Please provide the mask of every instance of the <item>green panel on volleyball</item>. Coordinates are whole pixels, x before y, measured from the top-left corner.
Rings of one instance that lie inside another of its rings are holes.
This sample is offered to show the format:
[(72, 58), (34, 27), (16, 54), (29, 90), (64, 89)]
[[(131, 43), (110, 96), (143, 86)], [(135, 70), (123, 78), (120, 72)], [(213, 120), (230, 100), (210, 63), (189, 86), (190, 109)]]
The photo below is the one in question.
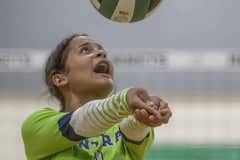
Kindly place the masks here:
[(136, 0), (135, 3), (135, 8), (133, 17), (131, 21), (133, 22), (143, 19), (147, 13), (150, 5), (151, 0)]
[(111, 18), (114, 11), (117, 5), (119, 0), (103, 0), (101, 3), (100, 9), (99, 10), (102, 15), (108, 18)]

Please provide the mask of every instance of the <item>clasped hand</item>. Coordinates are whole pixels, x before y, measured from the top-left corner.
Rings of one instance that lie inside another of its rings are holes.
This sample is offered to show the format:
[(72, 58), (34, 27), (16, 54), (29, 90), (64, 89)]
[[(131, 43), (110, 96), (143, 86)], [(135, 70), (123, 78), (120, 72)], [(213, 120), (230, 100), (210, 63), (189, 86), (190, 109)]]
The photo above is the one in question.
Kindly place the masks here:
[(167, 103), (159, 97), (157, 96), (150, 96), (145, 89), (139, 88), (130, 88), (127, 94), (127, 102), (130, 109), (136, 119), (140, 122), (148, 126), (155, 127), (168, 123), (168, 122), (172, 115), (172, 112), (169, 107)]

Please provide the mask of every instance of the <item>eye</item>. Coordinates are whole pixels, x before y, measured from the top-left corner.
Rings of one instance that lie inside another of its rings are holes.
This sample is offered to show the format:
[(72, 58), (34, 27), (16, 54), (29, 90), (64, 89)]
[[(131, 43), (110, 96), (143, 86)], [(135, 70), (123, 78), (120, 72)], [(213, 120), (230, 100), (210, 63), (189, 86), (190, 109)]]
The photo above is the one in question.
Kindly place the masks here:
[(82, 47), (80, 50), (80, 53), (83, 54), (87, 54), (91, 53), (92, 49), (88, 46), (84, 46), (86, 47)]

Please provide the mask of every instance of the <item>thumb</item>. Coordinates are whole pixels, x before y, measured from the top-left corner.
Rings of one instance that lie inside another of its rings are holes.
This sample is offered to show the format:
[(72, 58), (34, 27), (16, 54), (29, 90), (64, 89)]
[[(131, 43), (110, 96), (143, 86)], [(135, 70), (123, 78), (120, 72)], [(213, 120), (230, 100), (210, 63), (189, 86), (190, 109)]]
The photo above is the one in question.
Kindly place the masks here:
[(151, 99), (148, 93), (145, 89), (140, 88), (136, 90), (136, 94), (141, 101), (145, 103), (149, 102)]
[(138, 109), (144, 109), (149, 113), (154, 115), (158, 115), (159, 114), (158, 111), (157, 111), (152, 107), (151, 106), (150, 104), (149, 106), (149, 101), (150, 103), (151, 99), (148, 93), (145, 89), (139, 88), (135, 90), (135, 93), (132, 100), (133, 100), (132, 106), (133, 110)]

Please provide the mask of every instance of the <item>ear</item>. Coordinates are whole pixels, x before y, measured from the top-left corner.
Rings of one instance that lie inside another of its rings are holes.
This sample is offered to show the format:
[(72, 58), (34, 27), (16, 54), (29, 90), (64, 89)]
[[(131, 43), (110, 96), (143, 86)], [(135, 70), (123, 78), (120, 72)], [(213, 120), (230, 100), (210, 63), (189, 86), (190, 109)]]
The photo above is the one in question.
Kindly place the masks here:
[(54, 85), (58, 87), (62, 87), (66, 85), (67, 85), (68, 81), (67, 77), (65, 77), (67, 76), (61, 73), (57, 73), (52, 76), (52, 81)]

